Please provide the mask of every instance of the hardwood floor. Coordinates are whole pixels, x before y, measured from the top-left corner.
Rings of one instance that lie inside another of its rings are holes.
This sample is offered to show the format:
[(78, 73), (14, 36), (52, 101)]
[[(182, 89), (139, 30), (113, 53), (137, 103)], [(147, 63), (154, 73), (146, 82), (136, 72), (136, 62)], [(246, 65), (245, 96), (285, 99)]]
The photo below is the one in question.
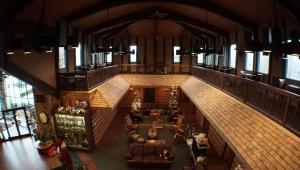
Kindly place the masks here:
[(57, 157), (58, 156), (51, 157), (47, 157), (40, 154), (38, 152), (35, 146), (34, 145), (34, 139), (31, 137), (28, 137), (24, 138), (11, 141), (9, 141), (1, 143), (0, 152), (0, 170), (49, 170), (50, 168), (54, 168), (60, 166), (60, 163)]

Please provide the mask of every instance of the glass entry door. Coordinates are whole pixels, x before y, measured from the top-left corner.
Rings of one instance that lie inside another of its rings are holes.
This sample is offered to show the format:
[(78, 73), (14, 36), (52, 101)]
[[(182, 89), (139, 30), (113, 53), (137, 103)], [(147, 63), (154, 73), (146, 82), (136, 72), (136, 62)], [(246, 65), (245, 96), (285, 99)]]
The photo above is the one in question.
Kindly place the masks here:
[(30, 134), (30, 130), (28, 124), (28, 119), (26, 114), (25, 109), (18, 109), (20, 110), (15, 110), (15, 113), (18, 126), (20, 133), (20, 135), (26, 135)]
[(2, 129), (3, 135), (3, 139), (6, 140), (13, 139), (25, 136), (31, 135), (31, 134), (28, 122), (28, 116), (27, 118), (25, 107), (20, 107), (22, 108), (17, 108), (5, 110), (2, 111), (3, 122), (2, 119), (0, 122), (4, 124), (1, 124), (3, 131)]

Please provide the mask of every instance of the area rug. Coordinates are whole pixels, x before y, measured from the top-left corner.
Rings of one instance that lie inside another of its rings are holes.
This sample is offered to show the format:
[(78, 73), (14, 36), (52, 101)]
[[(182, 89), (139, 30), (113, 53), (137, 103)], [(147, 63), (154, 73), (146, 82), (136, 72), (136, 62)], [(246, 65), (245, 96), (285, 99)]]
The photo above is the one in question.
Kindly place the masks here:
[[(125, 157), (125, 153), (127, 149), (128, 143), (128, 138), (125, 126), (120, 126), (119, 132), (118, 136), (116, 140), (112, 145), (112, 147), (102, 147), (100, 146), (90, 153), (86, 153), (91, 157), (92, 160), (100, 170), (134, 170), (136, 169), (128, 168)], [(173, 132), (171, 132), (171, 124), (166, 122), (163, 129), (158, 129), (158, 139), (164, 139), (167, 143), (172, 145), (172, 149), (174, 154), (174, 163), (170, 169), (175, 170), (182, 170), (186, 166), (192, 166), (193, 162), (188, 149), (186, 145), (179, 145), (173, 144)], [(149, 117), (145, 116), (143, 121), (140, 123), (140, 127), (138, 131), (141, 136), (147, 139), (147, 134), (148, 130), (151, 126), (151, 121)], [(109, 135), (109, 129), (107, 134), (105, 135)], [(111, 123), (121, 123), (112, 121), (114, 122)], [(136, 170), (141, 170), (141, 167)], [(167, 120), (164, 118), (165, 122)], [(167, 170), (165, 169), (161, 169), (161, 170)], [(146, 168), (150, 170), (152, 169)], [(156, 170), (160, 170), (160, 169), (156, 169)]]

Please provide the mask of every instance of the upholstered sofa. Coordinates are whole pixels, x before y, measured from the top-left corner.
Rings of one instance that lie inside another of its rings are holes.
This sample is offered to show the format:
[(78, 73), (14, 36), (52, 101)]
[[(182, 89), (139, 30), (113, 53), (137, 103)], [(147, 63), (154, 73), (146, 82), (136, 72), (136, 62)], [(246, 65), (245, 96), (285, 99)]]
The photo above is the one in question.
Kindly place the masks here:
[[(152, 168), (156, 167), (163, 168), (167, 168), (171, 167), (173, 162), (173, 157), (174, 159), (172, 152), (171, 145), (165, 144), (161, 144), (157, 145), (153, 144), (146, 144), (133, 143), (129, 144), (128, 149), (126, 153), (126, 157), (127, 163), (129, 167), (142, 168)], [(168, 156), (167, 158), (163, 156), (162, 155), (165, 150), (169, 151), (168, 152)]]

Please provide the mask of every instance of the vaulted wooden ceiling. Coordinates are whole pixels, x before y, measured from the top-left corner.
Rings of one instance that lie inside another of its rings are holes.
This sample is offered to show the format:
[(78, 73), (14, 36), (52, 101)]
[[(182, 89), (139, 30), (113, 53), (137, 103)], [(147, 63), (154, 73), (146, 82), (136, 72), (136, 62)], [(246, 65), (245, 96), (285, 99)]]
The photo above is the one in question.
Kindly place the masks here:
[[(300, 14), (299, 10), (300, 4), (299, 0), (276, 0), (276, 10), (274, 11), (274, 0), (253, 0), (249, 1), (239, 0), (228, 0), (224, 1), (216, 0), (159, 0), (113, 0), (78, 0), (74, 1), (66, 0), (55, 1), (51, 0), (46, 0), (45, 16), (48, 24), (53, 26), (61, 20), (66, 20), (73, 26), (79, 27), (83, 30), (90, 30), (95, 27), (104, 24), (123, 17), (122, 21), (131, 21), (130, 14), (143, 14), (143, 12), (155, 7), (165, 10), (160, 14), (168, 13), (172, 13), (172, 23), (189, 25), (200, 30), (208, 30), (212, 33), (216, 32), (233, 32), (240, 28), (251, 29), (256, 29), (257, 26), (268, 23), (273, 20), (276, 14), (280, 20), (284, 20), (289, 27), (299, 29)], [(9, 1), (0, 2), (0, 18), (8, 20), (12, 19), (20, 21), (29, 21), (37, 22), (41, 15), (41, 11), (43, 0), (11, 0)], [(137, 17), (132, 24), (141, 23), (137, 21), (150, 19), (147, 17)], [(178, 17), (182, 17), (189, 18), (187, 23), (178, 22)], [(131, 24), (125, 23), (113, 23), (113, 25), (124, 24), (130, 27)], [(94, 29), (95, 33), (100, 30)], [(160, 18), (163, 19), (170, 19), (168, 18)], [(127, 20), (123, 18), (128, 17)], [(112, 25), (107, 25), (111, 27)]]

